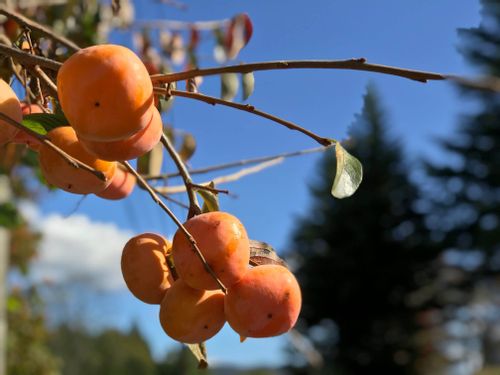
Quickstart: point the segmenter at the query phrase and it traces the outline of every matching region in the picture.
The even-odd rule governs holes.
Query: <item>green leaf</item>
[[[11,296],[9,296],[7,300],[7,308],[8,312],[15,312],[19,310],[22,306],[21,302],[20,302],[19,298]]]
[[[16,227],[22,223],[22,219],[17,210],[15,204],[8,202],[0,205],[0,227],[3,227],[11,229]]]
[[[35,114],[31,114],[24,116],[21,124],[39,134],[44,135],[48,133],[52,129],[63,126],[67,126],[70,124],[62,112],[58,114],[40,113]]]
[[[204,343],[200,343],[198,344],[186,344],[186,345],[198,361],[198,368],[201,369],[206,369],[208,366],[207,354],[205,345]]]
[[[204,201],[202,208],[203,213],[215,211],[219,211],[220,209],[219,203],[218,196],[217,194],[207,190],[199,189],[201,190],[197,190],[198,194],[201,196]],[[215,184],[211,181],[208,187],[215,188]]]
[[[137,171],[141,174],[152,175],[156,175],[160,174],[163,160],[163,147],[161,143],[158,143],[152,150],[145,154],[141,156],[137,159]]]
[[[194,153],[196,149],[196,141],[193,135],[189,133],[185,133],[183,136],[182,144],[178,153],[181,159],[185,162],[189,160],[192,156]]]
[[[236,95],[238,91],[239,85],[239,81],[237,73],[226,73],[221,75],[221,97],[223,100],[232,101]]]
[[[358,188],[361,183],[363,174],[362,165],[359,160],[346,151],[338,141],[335,145],[336,163],[336,174],[331,191],[331,194],[335,197],[340,199],[348,197],[354,194],[354,193]]]
[[[253,72],[249,72],[249,73],[242,74],[241,78],[242,80],[243,101],[247,100],[253,92],[254,91],[255,81]]]

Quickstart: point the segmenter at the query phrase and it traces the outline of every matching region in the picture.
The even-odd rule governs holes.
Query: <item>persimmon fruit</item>
[[[163,236],[152,233],[144,233],[131,238],[125,245],[122,253],[121,262],[121,268],[123,277],[128,288],[135,297],[148,304],[160,304],[165,294],[173,283],[173,279],[168,268],[166,258],[170,249],[171,245]]]
[[[186,284],[183,279],[177,279],[165,295],[160,307],[159,319],[162,327],[169,337],[181,342],[194,344],[202,342],[212,337],[221,330],[225,323],[224,306],[224,294],[219,290],[212,291],[195,289]]]
[[[119,45],[105,44],[88,47],[80,50],[68,58],[59,69],[57,79],[57,89],[61,106],[66,116],[80,138],[91,141],[105,142],[122,140],[130,137],[148,125],[153,114],[151,110],[154,106],[152,84],[146,68],[138,56],[128,48]]]
[[[101,198],[109,200],[119,200],[125,198],[131,194],[136,184],[136,177],[132,174],[119,165],[116,169],[113,177],[109,186],[101,192],[94,194]]]
[[[44,176],[49,183],[65,191],[80,194],[84,194],[97,193],[102,191],[110,184],[116,168],[116,163],[100,160],[86,151],[78,140],[75,132],[72,127],[68,126],[54,128],[46,134],[51,142],[76,159],[103,173],[106,181],[104,181],[88,171],[70,165],[63,157],[48,146],[43,143],[40,147],[39,156],[40,166]]]
[[[229,288],[225,297],[225,314],[229,324],[241,337],[268,337],[280,335],[290,330],[296,322],[301,308],[301,294],[299,285],[293,274],[286,268],[280,265],[262,265],[250,269],[239,282]]]
[[[241,222],[234,216],[225,212],[216,211],[201,214],[190,219],[184,224],[187,231],[192,235],[210,267],[225,286],[229,287],[241,279],[248,269],[249,256],[249,240],[245,229]],[[212,275],[208,273],[201,261],[197,256],[182,230],[177,230],[173,239],[172,252],[175,266],[179,276],[190,286],[197,289],[215,290],[219,287]]]
[[[14,120],[18,122],[22,122],[22,114],[21,105],[16,95],[10,86],[4,80],[0,79],[0,112],[8,116]],[[19,131],[17,128],[11,125],[7,121],[0,120],[0,145],[3,145],[11,141]]]
[[[22,144],[26,145],[35,151],[39,151],[41,143],[38,139],[24,131],[19,131],[12,140],[13,143]],[[44,113],[44,111],[40,105],[35,103],[30,104],[25,102],[21,102],[21,106],[23,117],[27,115],[40,113]]]
[[[153,106],[152,111],[153,115],[150,122],[147,127],[128,138],[123,140],[106,142],[90,141],[80,138],[82,144],[88,151],[101,159],[111,161],[120,161],[133,159],[143,155],[151,150],[159,141],[163,132],[163,126],[161,116],[157,109]]]

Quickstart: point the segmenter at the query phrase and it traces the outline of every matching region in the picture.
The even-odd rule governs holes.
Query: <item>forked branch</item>
[[[205,269],[212,277],[216,282],[219,288],[225,293],[227,289],[221,281],[214,272],[206,260],[193,237],[170,209],[165,204],[158,196],[156,192],[153,189],[147,182],[126,160],[123,164],[127,169],[131,173],[135,176],[139,184],[149,193],[152,198],[167,214],[174,222],[181,231],[183,233],[198,257],[203,264]]]

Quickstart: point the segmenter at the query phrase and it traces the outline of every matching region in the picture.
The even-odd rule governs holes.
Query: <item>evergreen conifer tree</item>
[[[416,328],[413,308],[407,305],[407,295],[417,288],[416,276],[436,254],[429,243],[423,217],[414,207],[420,195],[408,177],[408,167],[398,141],[389,135],[378,97],[373,87],[369,87],[364,99],[364,107],[351,128],[349,151],[363,162],[364,180],[354,197],[338,201],[330,195],[332,173],[336,170],[333,155],[327,155],[321,162],[318,182],[312,187],[313,203],[307,216],[299,220],[293,238],[294,255],[298,266],[296,271],[303,291],[302,327],[323,354],[327,366],[323,373],[354,374],[409,374],[416,354],[412,342]]]

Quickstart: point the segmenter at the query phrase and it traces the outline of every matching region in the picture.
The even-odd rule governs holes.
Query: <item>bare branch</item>
[[[53,81],[48,76],[37,64],[33,69],[34,74],[41,80],[43,81],[53,97],[57,97],[57,87]]]
[[[198,257],[203,264],[205,269],[213,278],[216,282],[220,289],[225,293],[227,289],[208,264],[205,259],[192,235],[188,232],[184,226],[170,209],[165,204],[158,196],[156,192],[153,189],[135,169],[131,166],[129,162],[124,161],[123,164],[127,169],[131,173],[136,177],[139,184],[145,189],[146,189],[152,198],[167,214],[174,222],[181,231],[185,236]]]
[[[47,27],[36,22],[11,9],[9,9],[4,5],[0,5],[0,14],[2,14],[13,20],[19,24],[29,28],[30,29],[39,32],[48,37],[60,43],[68,48],[73,51],[78,51],[80,48],[73,42],[66,38],[62,36],[58,35]]]
[[[242,169],[232,174],[227,175],[223,176],[217,177],[209,181],[203,182],[197,185],[202,185],[207,186],[212,182],[217,185],[224,183],[232,182],[238,180],[247,175],[257,173],[265,169],[280,163],[285,159],[283,157],[279,157],[274,159],[258,164],[252,167]],[[181,193],[186,191],[186,185],[179,185],[177,186],[172,186],[158,187],[157,191],[167,194]]]
[[[18,63],[25,66],[33,66],[38,65],[41,67],[56,71],[63,65],[55,60],[50,59],[40,56],[30,54],[19,49],[0,44],[0,54],[11,57]]]
[[[143,28],[145,27],[155,29],[163,29],[174,30],[178,31],[194,29],[198,30],[211,31],[217,28],[226,26],[230,24],[230,19],[217,20],[211,21],[207,21],[189,22],[173,20],[165,20],[150,20],[138,21],[133,24],[133,28]]]
[[[248,73],[258,71],[293,69],[339,69],[367,71],[397,76],[425,83],[430,80],[444,80],[449,77],[442,74],[430,72],[406,69],[383,65],[367,63],[365,58],[356,58],[358,59],[338,60],[310,60],[288,61],[275,61],[233,65],[222,67],[202,69],[193,69],[182,72],[174,73],[151,75],[152,82],[169,82],[180,81],[195,77],[202,76],[217,75],[225,73]]]
[[[308,136],[323,146],[329,146],[332,144],[332,140],[318,135],[298,125],[257,109],[253,105],[235,103],[214,97],[201,94],[177,90],[172,90],[161,88],[154,88],[154,92],[161,93],[168,95],[178,96],[202,101],[209,104],[214,105],[218,104],[230,107],[257,115],[266,118],[282,125],[292,130],[298,131]]]
[[[267,156],[249,159],[244,159],[232,162],[215,165],[202,168],[194,169],[189,170],[191,175],[198,174],[202,174],[224,169],[225,169],[252,164],[259,163],[275,159],[281,157],[285,158],[303,155],[311,153],[321,152],[325,151],[330,148],[321,146],[314,148],[297,151],[278,154],[270,156]],[[166,179],[180,176],[180,173],[170,173],[154,176],[145,176],[145,180],[153,180]]]
[[[201,213],[201,209],[198,203],[195,191],[192,188],[192,180],[188,171],[185,165],[178,154],[168,138],[165,134],[162,134],[161,141],[164,146],[172,159],[176,165],[179,172],[182,177],[187,191],[190,204],[189,207],[188,218],[197,215]]]
[[[500,79],[496,77],[492,76],[483,77],[474,79],[462,77],[454,76],[450,76],[449,79],[463,86],[473,89],[492,92],[500,92]]]
[[[106,177],[102,172],[97,170],[82,162],[68,154],[50,141],[47,137],[37,133],[19,123],[10,117],[0,112],[0,119],[6,122],[20,130],[34,137],[42,143],[46,145],[56,152],[69,164],[75,168],[79,168],[85,170],[94,175],[102,181],[106,181]]]

